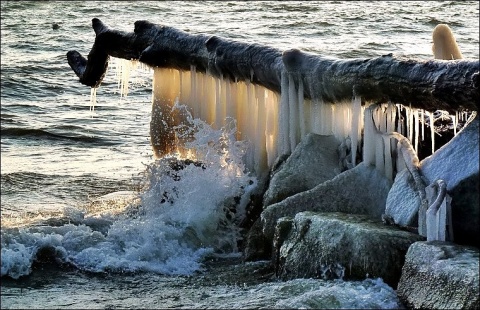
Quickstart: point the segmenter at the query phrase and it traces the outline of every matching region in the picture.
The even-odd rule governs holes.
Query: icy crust
[[[419,164],[423,175],[427,178],[429,184],[439,179],[445,180],[447,186],[447,190],[451,190],[461,181],[473,174],[479,172],[479,152],[478,143],[472,143],[472,141],[479,141],[479,120],[478,116],[465,127],[451,140],[430,156],[426,158]],[[444,163],[440,165],[437,163]]]
[[[373,165],[389,179],[393,181],[397,172],[401,171],[406,164],[398,153],[397,141],[391,134],[396,132],[406,137],[412,146],[412,151],[418,152],[420,145],[425,138],[425,127],[429,128],[432,154],[435,150],[434,138],[439,121],[451,120],[455,134],[460,120],[463,124],[465,112],[450,115],[443,110],[436,118],[437,113],[389,102],[374,104],[357,95],[352,96],[350,100],[324,101],[321,92],[336,92],[327,85],[320,85],[313,71],[307,71],[308,78],[300,79],[296,67],[307,66],[303,61],[309,58],[299,51],[284,53],[284,60],[289,62],[288,70],[280,71],[280,90],[276,92],[254,83],[256,74],[240,80],[232,80],[218,72],[203,72],[193,64],[188,69],[154,68],[151,129],[152,146],[159,157],[171,153],[173,148],[181,149],[183,142],[174,131],[175,127],[186,123],[182,116],[174,112],[173,107],[182,104],[192,116],[203,120],[216,129],[226,125],[226,121],[230,119],[234,120],[238,129],[236,139],[250,142],[244,157],[246,167],[260,177],[264,176],[279,156],[291,154],[297,145],[310,133],[325,135],[333,135],[346,149],[345,169],[354,168],[361,160]],[[117,79],[122,95],[128,94],[128,85],[132,70],[139,65],[138,61],[117,60]],[[211,37],[209,45],[216,46],[223,42]],[[311,94],[310,98],[305,98],[304,93],[308,90]]]
[[[126,202],[120,199],[114,213],[111,207],[96,211],[96,215],[83,210],[65,210],[64,221],[48,219],[35,225],[16,228],[1,228],[1,275],[16,279],[31,273],[34,262],[45,259],[59,264],[68,264],[85,271],[96,272],[124,272],[147,271],[165,274],[188,275],[200,269],[202,260],[206,255],[218,253],[232,254],[237,252],[236,244],[240,236],[238,223],[243,219],[250,192],[256,185],[256,178],[247,175],[241,160],[244,145],[234,139],[235,128],[214,130],[205,123],[196,120],[194,135],[188,146],[196,150],[196,161],[202,165],[186,165],[181,169],[172,170],[168,165],[170,159],[156,161],[146,168],[145,187],[137,196],[137,200]]]

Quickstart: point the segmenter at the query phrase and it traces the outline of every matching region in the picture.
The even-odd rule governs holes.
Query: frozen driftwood
[[[189,34],[183,31],[167,26],[154,24],[147,21],[136,21],[133,33],[110,29],[98,19],[94,17],[92,25],[97,37],[87,59],[75,50],[67,53],[68,62],[83,84],[93,87],[98,87],[104,77],[110,56],[127,59],[136,59],[150,66],[190,70],[194,65],[196,72],[204,72],[220,77],[228,78],[234,81],[247,80],[280,93],[282,74],[289,73],[296,83],[303,82],[305,98],[319,98],[326,102],[337,102],[343,100],[350,100],[354,95],[360,96],[366,101],[382,102],[389,101],[431,111],[438,110],[454,111],[467,110],[478,111],[480,77],[479,76],[479,60],[455,60],[451,61],[437,60],[424,61],[408,59],[402,59],[389,55],[373,58],[349,59],[340,59],[305,53],[296,49],[284,51],[262,45],[237,42],[214,36]]]

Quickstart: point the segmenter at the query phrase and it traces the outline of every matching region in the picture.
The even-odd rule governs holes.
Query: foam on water
[[[402,307],[396,298],[395,291],[387,285],[379,278],[375,279],[367,279],[363,281],[355,281],[347,282],[339,280],[335,281],[324,281],[320,287],[312,287],[311,290],[305,291],[295,297],[279,301],[274,308],[317,309],[321,308],[324,309],[334,308],[347,309],[356,309],[360,308],[367,309],[397,309]],[[292,286],[296,285],[295,281],[291,281]],[[316,286],[319,283],[311,283]]]
[[[158,160],[146,167],[144,189],[137,195],[126,201],[124,196],[114,208],[99,203],[93,210],[66,209],[62,217],[41,222],[37,225],[12,228],[2,228],[1,249],[1,274],[16,278],[29,274],[36,259],[45,253],[58,262],[70,264],[80,269],[95,272],[113,271],[118,272],[150,271],[166,274],[188,275],[200,269],[202,257],[216,253],[228,254],[237,252],[237,242],[240,235],[238,224],[243,218],[250,191],[256,187],[256,179],[246,174],[241,158],[244,153],[245,143],[235,140],[235,123],[215,131],[203,121],[190,119],[193,125],[189,133],[192,138],[187,145],[196,158],[183,166],[178,158],[169,157]]]
[[[212,291],[208,291],[208,295],[212,296],[204,301],[200,300],[193,304],[191,308],[203,308],[221,301],[222,307],[234,309],[306,309],[399,309],[403,308],[394,290],[386,284],[380,278],[375,279],[366,279],[362,281],[356,281],[305,279],[296,279],[280,282],[272,282],[253,286],[219,287]]]

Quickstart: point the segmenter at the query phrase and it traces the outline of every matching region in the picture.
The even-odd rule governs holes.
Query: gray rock
[[[262,231],[262,225],[260,219],[257,219],[252,226],[249,231],[246,237],[246,244],[243,250],[243,259],[246,261],[253,261],[267,259],[271,259],[271,252],[272,244],[268,243]]]
[[[415,184],[412,176],[408,169],[404,169],[396,175],[394,182],[389,192],[387,197],[385,214],[393,219],[394,223],[403,226],[418,226],[418,212],[421,200],[417,190],[415,188]]]
[[[361,163],[355,167],[340,174],[334,178],[316,186],[310,190],[302,192],[287,198],[282,201],[267,207],[260,215],[263,227],[263,232],[268,241],[272,241],[277,220],[282,217],[289,216],[293,217],[299,212],[304,211],[327,212],[341,212],[355,214],[366,214],[371,216],[380,220],[385,210],[386,199],[391,186],[391,182],[373,167],[364,163]]]
[[[480,242],[478,237],[479,231],[479,219],[480,209],[479,202],[479,169],[480,161],[478,144],[480,135],[479,128],[479,118],[478,116],[464,128],[453,138],[447,143],[430,156],[424,159],[420,164],[420,169],[422,174],[426,179],[428,185],[439,179],[444,180],[446,184],[448,193],[452,199],[451,203],[453,236],[453,241],[460,244],[469,245],[480,246]]]
[[[479,172],[479,149],[478,145],[479,141],[479,118],[478,116],[464,128],[453,138],[434,153],[420,162],[420,169],[422,174],[427,180],[427,185],[432,183],[439,179],[445,180],[447,187],[447,191],[452,190],[459,183],[463,180]]]
[[[278,222],[284,223],[281,234],[276,235],[281,239],[283,235],[284,240],[276,240],[275,243],[281,245],[276,258],[276,271],[278,276],[283,279],[300,278],[322,278],[329,279],[343,277],[347,279],[365,279],[366,277],[381,278],[392,287],[396,287],[401,275],[401,271],[408,248],[413,243],[425,239],[420,236],[400,229],[394,226],[383,225],[380,220],[375,220],[365,215],[356,215],[341,213],[325,213],[301,212],[295,216],[289,233],[284,232],[288,226],[288,220]]]
[[[312,133],[308,133],[302,140],[292,153],[276,172],[274,172],[271,178],[269,187],[264,196],[264,207],[280,201],[295,194],[308,190],[325,181],[331,179],[340,173],[339,160],[337,149],[340,144],[334,136],[325,136]]]
[[[420,164],[420,172],[425,178],[426,186],[440,179],[445,181],[448,193],[452,199],[452,208],[453,232],[454,242],[462,244],[480,246],[480,242],[477,237],[479,233],[479,182],[479,152],[478,148],[479,132],[479,122],[478,117],[471,122],[451,140],[432,155],[423,160]],[[418,226],[418,214],[420,203],[420,198],[409,171],[405,169],[398,173],[387,198],[385,214],[400,226]]]
[[[414,308],[435,309],[476,309],[480,308],[479,273],[479,252],[477,248],[458,245],[449,242],[431,241],[429,242],[415,242],[408,250],[397,291],[399,299],[408,307]]]
[[[273,252],[274,266],[279,266],[279,260],[281,257],[280,252],[281,254],[281,247],[291,232],[292,228],[293,228],[294,222],[293,218],[289,217],[283,217],[278,220],[275,230],[274,238],[273,243],[273,248],[272,246]]]

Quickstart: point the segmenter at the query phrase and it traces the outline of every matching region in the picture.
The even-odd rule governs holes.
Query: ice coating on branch
[[[236,119],[239,130],[236,138],[250,141],[250,147],[245,156],[248,169],[263,175],[279,155],[290,153],[307,133],[314,133],[335,136],[349,155],[345,168],[354,167],[357,161],[357,150],[363,149],[364,158],[392,180],[402,163],[395,154],[396,143],[389,137],[379,135],[371,132],[391,133],[396,128],[405,134],[418,152],[420,132],[425,130],[419,126],[426,115],[415,106],[405,107],[405,94],[417,104],[426,101],[426,105],[444,105],[437,97],[459,96],[464,92],[449,91],[450,84],[444,82],[461,70],[468,81],[476,68],[468,61],[455,63],[455,70],[441,62],[422,62],[397,59],[390,54],[375,58],[341,59],[308,53],[295,49],[283,51],[254,43],[238,42],[215,36],[192,34],[164,25],[159,25],[144,21],[136,21],[133,34],[110,29],[98,19],[93,19],[92,24],[97,36],[88,61],[75,51],[69,52],[69,62],[83,83],[97,87],[103,78],[100,67],[106,67],[108,55],[135,60],[155,68],[151,130],[150,135],[155,154],[159,158],[182,149],[182,140],[175,136],[173,128],[183,123],[182,115],[171,111],[175,104],[185,104],[193,116],[205,120],[217,129],[230,118]],[[364,118],[363,111],[374,100],[379,108]],[[127,94],[128,69],[121,78],[121,93]],[[412,93],[411,82],[425,90]],[[395,105],[402,107],[406,120],[396,112]],[[433,113],[430,118],[432,137],[435,132]],[[373,126],[363,126],[373,118]],[[362,139],[362,130],[368,134]],[[436,83],[430,86],[432,78]],[[388,105],[384,109],[381,102]]]

